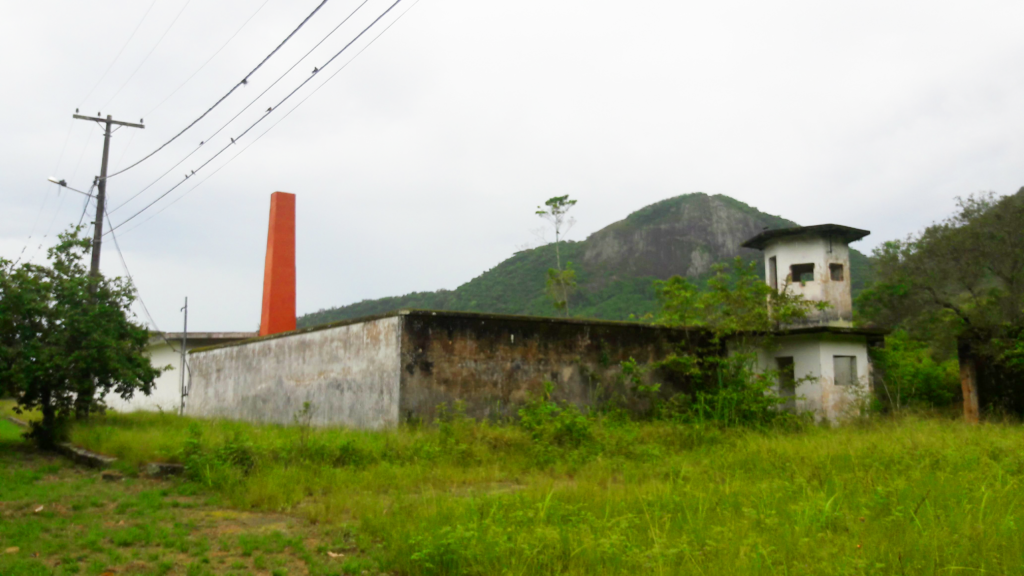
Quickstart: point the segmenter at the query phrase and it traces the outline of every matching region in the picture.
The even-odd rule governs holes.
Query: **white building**
[[[172,412],[177,413],[181,405],[181,357],[182,333],[152,333],[146,350],[153,366],[159,368],[166,368],[156,380],[155,385],[150,395],[137,394],[129,401],[124,400],[114,393],[108,394],[104,399],[108,408],[122,412],[143,410]],[[186,346],[187,350],[218,344],[223,344],[257,337],[257,332],[191,332],[187,335]]]
[[[871,390],[871,366],[867,348],[883,339],[883,332],[853,328],[849,244],[868,235],[868,231],[832,224],[815,226],[768,230],[745,242],[742,246],[762,250],[765,258],[766,282],[775,289],[803,295],[808,301],[828,303],[829,307],[821,312],[813,311],[805,321],[773,334],[770,343],[757,351],[759,368],[763,370],[779,370],[778,394],[791,398],[786,408],[813,412],[816,418],[835,421],[858,412]]]

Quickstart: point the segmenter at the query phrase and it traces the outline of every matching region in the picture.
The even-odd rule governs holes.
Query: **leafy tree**
[[[30,434],[41,446],[51,446],[60,439],[66,423],[71,416],[86,418],[91,412],[104,409],[102,397],[111,391],[128,400],[137,392],[149,394],[161,370],[152,367],[144,352],[149,338],[148,330],[131,321],[128,311],[135,295],[132,286],[124,279],[89,275],[83,262],[92,244],[75,230],[60,235],[60,242],[48,251],[50,267],[26,263],[18,266],[0,258],[0,391],[16,398],[18,411],[37,409],[43,414],[42,422],[34,425]]]
[[[885,346],[871,351],[873,361],[881,374],[881,399],[894,411],[913,406],[945,406],[951,404],[959,394],[960,383],[957,362],[953,359],[937,362],[927,343],[911,338],[905,330],[898,330],[886,337]]]
[[[538,206],[536,214],[550,223],[554,229],[555,235],[556,269],[549,269],[547,281],[548,293],[556,309],[565,311],[565,316],[569,318],[569,293],[576,288],[575,275],[569,262],[565,271],[561,266],[560,245],[562,237],[567,234],[575,223],[575,219],[567,215],[569,210],[576,204],[577,200],[570,200],[568,195],[549,198],[545,203],[546,209]]]
[[[999,347],[1005,345],[1004,339],[1024,324],[1024,188],[1016,194],[1000,198],[991,193],[974,195],[958,200],[958,211],[952,216],[902,241],[889,241],[874,250],[875,282],[859,296],[857,303],[863,320],[879,326],[905,328],[912,337],[932,343],[939,351],[951,352],[958,337],[967,337]]]
[[[683,329],[700,328],[712,333],[709,349],[694,351],[680,350],[660,363],[659,367],[695,384],[696,392],[686,411],[689,417],[723,423],[758,424],[773,420],[781,414],[776,408],[785,401],[771,392],[779,375],[774,371],[760,371],[757,366],[757,349],[772,346],[773,332],[806,319],[810,310],[827,308],[826,303],[808,301],[786,288],[775,291],[758,276],[756,262],[748,262],[737,256],[730,265],[716,264],[703,292],[687,279],[677,276],[655,283],[661,309],[654,319],[656,324]]]
[[[1017,361],[1024,339],[1024,188],[1013,195],[1000,197],[990,192],[958,199],[958,210],[951,216],[904,240],[887,242],[875,250],[875,282],[857,298],[860,320],[883,327],[905,330],[909,338],[929,345],[934,361],[941,362],[959,353],[968,353],[977,359],[979,395],[984,404],[1024,413],[1024,365]],[[914,369],[889,361],[887,371],[905,372]],[[942,403],[943,398],[926,395],[934,403]]]

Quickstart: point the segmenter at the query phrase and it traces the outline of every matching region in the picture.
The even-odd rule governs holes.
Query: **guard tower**
[[[829,303],[830,307],[823,311],[811,311],[802,325],[852,326],[852,304],[849,251],[849,243],[859,240],[869,235],[870,231],[834,224],[767,230],[744,242],[741,246],[763,250],[765,261],[766,282],[773,288],[801,295],[808,301]]]

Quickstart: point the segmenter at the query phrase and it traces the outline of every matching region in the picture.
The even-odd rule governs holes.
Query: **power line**
[[[129,166],[115,173],[108,175],[108,179],[123,173],[140,164],[160,151],[183,134],[206,116],[221,103],[240,86],[248,83],[249,77],[253,74],[261,67],[313,17],[328,0],[322,0],[312,12],[276,47],[254,68],[240,81],[233,86],[230,90],[219,99],[208,109],[178,133],[153,151]]]
[[[111,212],[115,212],[156,184],[199,150],[205,142],[209,142],[248,109],[313,52],[317,48],[362,8],[370,0],[364,0],[353,11],[312,48],[250,102],[211,135],[203,140],[199,145],[152,182],[112,209]]]
[[[232,138],[230,143],[216,153],[197,168],[193,170],[180,181],[134,214],[110,229],[110,232],[122,226],[139,215],[182,184],[193,175],[211,162],[251,130],[270,114],[274,110],[286,101],[314,77],[318,71],[326,67],[403,0],[396,0],[391,5],[366,27],[354,38],[308,77],[274,106],[268,109],[266,113],[258,119],[235,138]]]
[[[48,194],[44,194],[43,201],[30,229],[30,232],[22,249],[14,263],[16,266],[24,255],[25,251],[30,247],[33,235],[41,217],[50,198]],[[54,169],[54,174],[58,171],[75,125],[73,121],[70,126]]]
[[[271,0],[265,0],[234,33],[227,41],[218,48],[216,52],[212,55],[194,72],[186,79],[173,91],[152,109],[145,114],[146,117],[150,116],[173,96],[190,81],[214,59],[248,24],[263,8]]]
[[[58,187],[58,194],[59,202],[42,237],[39,239],[39,243],[34,251],[27,261],[30,262],[36,257],[42,248],[43,242],[49,235],[53,225],[60,213],[60,210],[63,204],[63,199],[59,193],[60,189]],[[72,179],[76,176],[80,166],[86,150],[87,150],[90,139],[94,132],[90,132],[86,137],[85,143],[80,154],[72,175]],[[31,241],[26,244],[26,249],[30,247]],[[22,260],[20,255],[16,262]],[[33,232],[34,234],[35,223],[33,226]],[[55,171],[59,168],[59,162]],[[63,157],[63,150],[61,157]]]
[[[160,329],[145,303],[142,297],[139,289],[131,274],[118,242],[116,235],[111,234],[117,251],[126,275],[132,287],[133,291],[141,306],[148,320],[162,340],[166,343],[171,350],[176,353],[180,351],[175,349],[172,343]],[[190,367],[186,360],[185,367],[190,377],[191,375]],[[109,213],[107,217],[109,220]]]
[[[126,274],[135,294],[151,324],[162,336],[163,335],[142,299],[140,291],[131,274],[118,242],[116,235],[112,234],[111,235],[114,241],[115,247],[121,261]],[[107,214],[107,218],[109,219],[109,214]]]
[[[344,69],[388,30],[417,5],[420,0],[415,0],[406,11],[401,14],[362,48],[348,61],[311,92],[269,128],[244,147],[227,161],[194,186],[176,198],[142,221],[122,233],[126,234],[142,226],[165,210],[179,201],[203,184],[244,152],[272,130]]]
[[[173,27],[192,0],[186,0],[184,5],[158,40],[128,78],[118,89],[114,94],[100,109],[106,109],[116,98],[129,82],[133,79],[135,75],[148,60],[153,53]]]
[[[92,192],[97,186],[97,182],[95,179],[87,195],[88,196],[84,203],[82,212],[78,221],[75,228],[81,226],[85,215],[91,201],[93,197]]]
[[[95,90],[105,78],[130,42],[138,31],[157,0],[153,0],[150,4],[143,16],[139,21],[132,33],[126,41],[101,77],[82,100],[83,104]]]

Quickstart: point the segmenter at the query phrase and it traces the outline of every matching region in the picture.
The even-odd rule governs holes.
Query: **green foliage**
[[[32,436],[42,445],[51,446],[61,438],[66,420],[72,415],[82,418],[103,407],[103,396],[111,391],[128,400],[137,392],[148,394],[161,370],[152,367],[145,351],[149,337],[148,330],[130,320],[130,307],[134,299],[134,289],[127,280],[89,275],[83,261],[90,248],[90,241],[80,237],[77,229],[60,235],[60,242],[48,251],[50,267],[25,263],[18,266],[0,258],[0,385],[5,393],[17,399],[19,410],[40,409],[43,420],[33,424]]]
[[[936,351],[952,354],[957,337],[966,336],[983,344],[993,344],[988,353],[996,357],[1002,351],[998,343],[1024,326],[1024,188],[1016,194],[1000,198],[990,193],[958,199],[958,211],[953,215],[902,241],[886,242],[874,251],[876,282],[857,299],[863,320],[884,327],[905,329],[913,338],[930,342]]]
[[[939,407],[946,406],[959,399],[960,388],[958,362],[953,358],[940,362],[935,360],[931,349],[927,343],[912,339],[906,331],[898,330],[886,337],[885,347],[871,349],[873,363],[881,376],[878,380],[881,388],[880,400],[884,402],[887,408],[896,411],[908,407]]]
[[[556,268],[548,270],[546,284],[546,292],[556,310],[564,312],[565,316],[569,316],[569,302],[571,293],[576,289],[575,273],[572,269],[571,262],[567,263],[566,269],[562,269],[560,251],[562,239],[576,221],[568,216],[568,212],[578,201],[569,199],[568,195],[551,198],[545,202],[546,208],[538,207],[536,214],[550,223],[555,231],[555,242]]]
[[[713,276],[707,280],[706,290],[700,291],[687,279],[677,276],[655,284],[661,306],[656,320],[656,324],[673,327],[701,327],[711,330],[717,340],[747,334],[760,335],[803,320],[811,309],[825,309],[828,303],[805,301],[803,297],[788,290],[788,284],[776,290],[767,285],[759,275],[759,264],[736,257],[729,265],[717,264],[712,267]]]
[[[734,425],[763,426],[792,418],[779,409],[785,401],[774,392],[778,374],[774,371],[757,370],[755,348],[772,346],[772,331],[802,321],[811,309],[822,309],[825,303],[812,303],[789,291],[786,285],[776,292],[758,276],[758,265],[738,257],[729,265],[720,264],[713,267],[714,274],[707,282],[705,290],[700,290],[688,280],[677,276],[655,284],[661,308],[655,319],[656,324],[677,328],[699,328],[710,331],[713,341],[707,349],[695,351],[680,350],[658,363],[657,368],[683,381],[691,382],[694,389],[691,399],[677,398],[668,414],[683,421],[729,426]],[[623,363],[623,372],[637,379],[635,365]],[[663,407],[658,406],[657,412],[665,414]],[[729,350],[724,348],[727,338]]]
[[[560,270],[553,268],[548,269],[546,283],[546,288],[545,292],[555,309],[564,312],[568,315],[568,310],[569,300],[576,291],[577,287],[576,276],[575,271],[572,267],[572,261],[566,263],[565,270]]]
[[[544,389],[542,393],[527,401],[518,412],[520,417],[519,425],[528,432],[533,441],[536,452],[535,457],[542,463],[551,463],[555,458],[562,457],[593,443],[590,420],[573,404],[565,401],[560,402],[553,399],[554,386],[552,382],[544,382]]]

